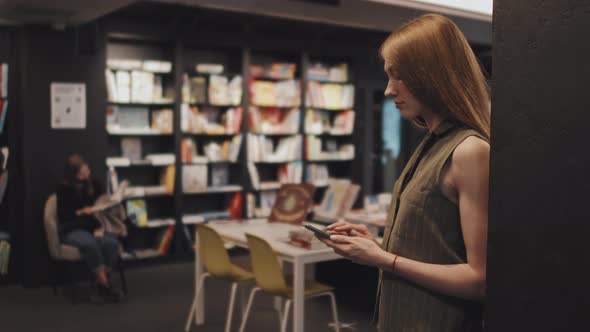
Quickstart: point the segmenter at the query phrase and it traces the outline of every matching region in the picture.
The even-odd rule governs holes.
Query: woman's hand
[[[381,247],[373,240],[366,237],[359,236],[332,235],[330,240],[324,239],[320,239],[323,243],[332,248],[333,248],[336,253],[356,263],[367,265],[379,266],[384,264],[389,258],[390,254],[381,249]]]
[[[340,221],[332,224],[326,227],[325,231],[330,234],[334,235],[343,234],[352,237],[362,237],[370,240],[376,242],[374,237],[372,233],[371,233],[366,225],[349,223],[349,222]]]

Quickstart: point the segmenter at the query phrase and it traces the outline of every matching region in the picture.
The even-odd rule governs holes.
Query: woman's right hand
[[[349,236],[356,236],[365,238],[374,241],[376,241],[372,233],[371,233],[366,225],[349,223],[349,222],[340,221],[330,225],[326,227],[325,231],[330,234],[343,234]]]

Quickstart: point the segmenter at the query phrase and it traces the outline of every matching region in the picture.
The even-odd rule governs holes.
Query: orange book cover
[[[302,224],[312,203],[314,187],[310,184],[306,183],[304,184],[283,184],[277,193],[277,197],[271,211],[268,221],[271,222],[280,222],[292,224]]]

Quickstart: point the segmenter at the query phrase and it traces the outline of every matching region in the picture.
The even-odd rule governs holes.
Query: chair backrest
[[[60,243],[58,231],[57,220],[57,198],[55,193],[52,193],[47,200],[45,204],[44,211],[44,225],[50,256],[53,258],[60,258]]]
[[[226,249],[225,249],[223,241],[218,233],[210,227],[203,224],[199,224],[196,226],[199,240],[199,246],[201,251],[201,255],[206,269],[211,275],[219,277],[226,277],[231,275],[232,268],[230,259]]]
[[[277,257],[268,242],[261,238],[250,234],[246,234],[248,245],[250,252],[252,267],[257,285],[263,290],[272,293],[282,293],[287,294],[288,292],[286,281]]]

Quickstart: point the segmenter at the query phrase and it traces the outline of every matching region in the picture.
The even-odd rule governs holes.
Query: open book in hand
[[[124,193],[129,184],[129,182],[125,180],[120,183],[116,191],[110,195],[106,195],[100,198],[91,209],[92,213],[100,212],[112,207],[121,203],[124,197]]]

